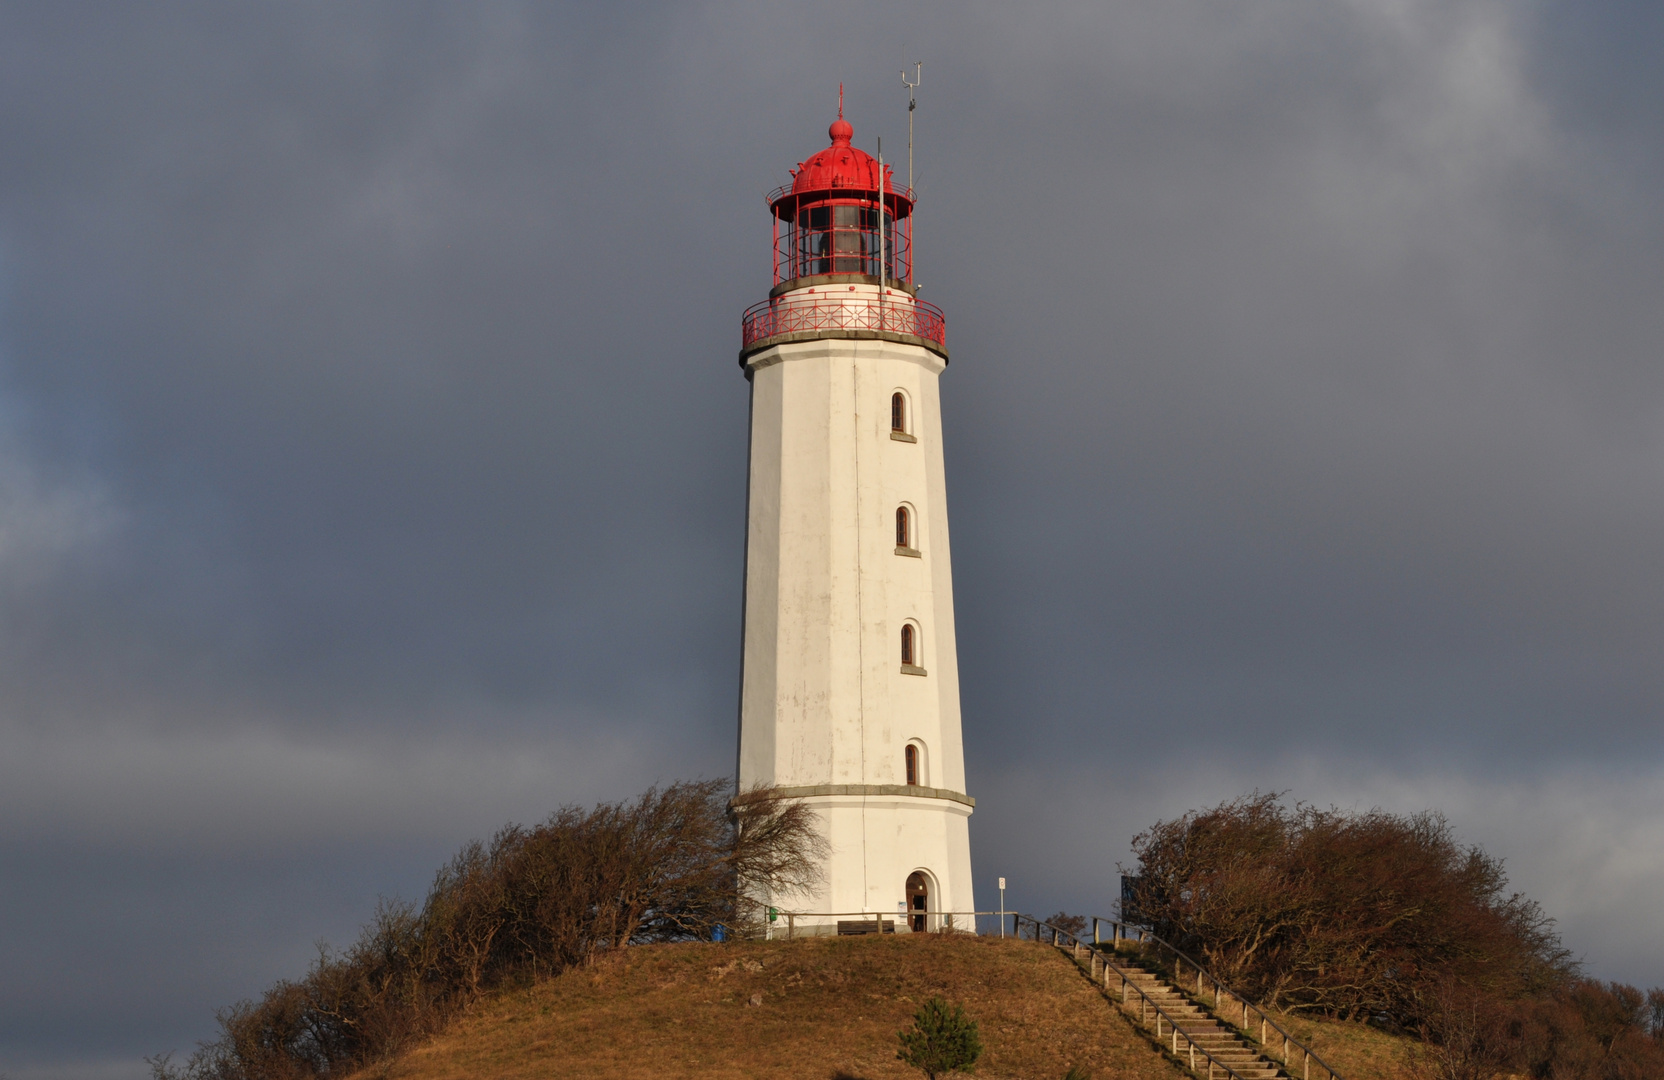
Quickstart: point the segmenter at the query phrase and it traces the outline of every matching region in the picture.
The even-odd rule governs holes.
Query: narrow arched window
[[[904,395],[899,391],[892,394],[891,408],[892,432],[906,432],[906,404]]]
[[[915,665],[915,630],[909,623],[901,627],[901,664],[909,666]]]
[[[896,526],[896,547],[906,549],[912,547],[911,539],[910,516],[907,507],[897,507],[895,520]]]
[[[905,746],[904,755],[906,784],[914,786],[919,784],[918,752],[916,747],[912,745]]]

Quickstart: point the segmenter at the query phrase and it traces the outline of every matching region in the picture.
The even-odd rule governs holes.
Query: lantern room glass
[[[791,264],[784,276],[798,278],[837,274],[855,274],[877,277],[881,249],[879,212],[877,206],[853,204],[824,204],[800,209],[790,228]],[[884,274],[886,279],[895,279],[895,247],[893,215],[887,211],[882,215]]]
[[[912,212],[911,192],[887,189],[881,214],[878,191],[794,193],[784,188],[771,194],[774,222],[774,284],[778,286],[793,281],[838,277],[861,278],[872,284],[880,280],[880,255],[882,251],[882,280],[908,287],[912,280],[911,230]]]

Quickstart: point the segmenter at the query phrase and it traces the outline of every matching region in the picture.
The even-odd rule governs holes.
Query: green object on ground
[[[897,1032],[902,1046],[897,1055],[903,1062],[921,1070],[931,1080],[951,1072],[970,1069],[981,1055],[983,1049],[977,1023],[968,1017],[960,1005],[951,1005],[940,997],[932,997],[915,1013],[913,1029]]]

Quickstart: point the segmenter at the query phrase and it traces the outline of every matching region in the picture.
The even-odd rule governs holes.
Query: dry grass
[[[986,1050],[974,1074],[981,1080],[1061,1078],[1072,1064],[1085,1065],[1098,1080],[1177,1080],[1186,1074],[1167,1061],[1098,993],[1066,957],[1041,944],[972,937],[894,936],[717,945],[685,944],[635,947],[596,966],[486,1000],[435,1041],[361,1074],[358,1080],[556,1080],[567,1077],[649,1078],[682,1077],[704,1080],[757,1077],[868,1080],[919,1076],[896,1061],[897,1036],[919,1004],[934,994],[962,1004],[980,1024]],[[1363,1025],[1287,1017],[1283,1024],[1350,1080],[1394,1080],[1401,1075],[1403,1040]]]
[[[1060,955],[1045,945],[994,939],[919,935],[717,945],[687,944],[635,947],[599,965],[484,1002],[434,1042],[361,1074],[363,1080],[508,1080],[574,1077],[643,1078],[726,1078],[779,1077],[845,1080],[919,1077],[896,1060],[897,1036],[919,1004],[936,993],[961,1004],[980,1025],[986,1051],[975,1072],[980,1080],[1060,1078],[1073,1063],[1086,1066],[1100,1080],[1177,1080],[1181,1075]]]
[[[1359,1023],[1319,1020],[1298,1016],[1280,1016],[1278,1021],[1291,1035],[1305,1043],[1347,1080],[1394,1080],[1403,1075],[1407,1040]]]

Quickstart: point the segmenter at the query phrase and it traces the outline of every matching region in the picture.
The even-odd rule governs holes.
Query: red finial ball
[[[840,116],[829,126],[829,135],[834,146],[849,146],[853,133],[853,126]]]

